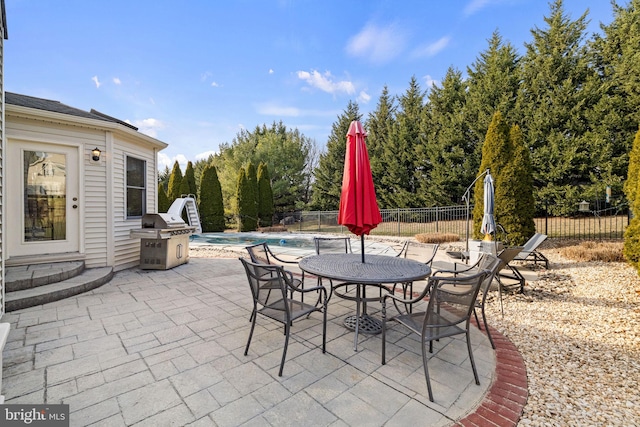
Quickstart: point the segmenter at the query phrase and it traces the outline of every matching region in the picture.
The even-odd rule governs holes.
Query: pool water
[[[199,245],[204,246],[210,245],[215,246],[233,246],[242,248],[265,241],[274,252],[280,254],[284,253],[295,254],[301,256],[309,255],[315,253],[314,237],[318,237],[322,235],[295,233],[270,233],[248,232],[235,232],[231,233],[203,233],[191,236],[191,243],[195,246]],[[396,252],[388,244],[372,241],[367,239],[365,253],[388,254],[394,255]],[[351,244],[353,253],[360,253],[361,249],[359,242],[360,238],[356,236],[351,236]]]
[[[279,246],[282,247],[315,250],[314,243],[314,235],[307,235],[283,233],[259,233],[245,232],[243,233],[204,233],[192,236],[191,241],[199,244],[248,246],[258,243],[265,242],[271,247]]]

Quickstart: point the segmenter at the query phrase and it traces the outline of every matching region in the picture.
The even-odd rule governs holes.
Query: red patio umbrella
[[[362,262],[364,262],[364,235],[368,233],[382,221],[376,198],[375,192],[365,140],[366,134],[359,121],[352,121],[347,134],[347,138],[342,188],[338,218],[338,223],[345,226],[353,233],[361,237]]]

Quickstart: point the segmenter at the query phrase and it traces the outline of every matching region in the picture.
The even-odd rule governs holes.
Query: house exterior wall
[[[156,212],[157,172],[156,162],[158,146],[152,146],[145,137],[138,138],[117,129],[96,129],[89,126],[40,120],[18,114],[12,115],[11,109],[8,114],[6,135],[9,144],[25,141],[78,147],[79,157],[79,173],[80,245],[79,256],[84,259],[86,268],[112,266],[116,271],[139,265],[139,239],[130,239],[129,230],[141,227],[141,218],[126,218],[126,157],[131,156],[146,161],[146,196],[147,212]],[[91,160],[91,150],[96,147],[101,150],[101,158],[98,162]],[[10,247],[6,255],[11,256]]]
[[[115,136],[113,143],[112,157],[113,175],[113,207],[112,211],[114,215],[113,221],[114,227],[113,231],[114,243],[114,265],[117,270],[139,265],[140,240],[129,238],[130,229],[141,228],[141,218],[127,218],[126,209],[126,158],[129,156],[146,161],[146,213],[156,213],[157,173],[157,158],[155,150],[151,150],[136,143],[132,139]]]
[[[5,139],[4,112],[5,108],[4,99],[4,47],[5,31],[4,22],[0,26],[0,318],[4,313],[4,271],[4,237],[3,233],[4,229],[4,200],[3,200],[5,192],[4,183],[4,155]],[[0,8],[4,9],[4,3],[3,1]]]

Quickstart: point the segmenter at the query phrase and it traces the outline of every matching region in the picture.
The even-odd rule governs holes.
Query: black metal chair
[[[386,311],[387,299],[391,299],[401,304],[417,304],[422,302],[424,298],[428,296],[427,310],[399,315],[391,318],[421,337],[422,359],[430,402],[434,402],[428,368],[427,342],[429,354],[433,352],[433,341],[452,336],[465,334],[469,356],[476,384],[480,384],[473,356],[469,331],[471,315],[482,283],[491,273],[486,270],[482,270],[476,274],[452,276],[448,275],[438,275],[429,277],[429,285],[417,296],[410,299],[404,299],[391,293],[386,295],[383,300],[382,311],[382,365],[386,364]]]
[[[282,266],[272,265],[261,263],[256,263],[240,258],[245,270],[250,287],[253,300],[253,306],[251,318],[251,327],[244,354],[247,355],[254,331],[258,314],[284,324],[285,342],[278,376],[282,376],[289,340],[291,327],[294,320],[307,316],[316,311],[323,313],[323,325],[322,352],[326,353],[327,297],[326,290],[322,287],[316,287],[305,289],[293,285],[291,273],[284,270]],[[319,304],[311,305],[294,299],[290,296],[297,293],[307,293],[317,291]]]
[[[327,254],[339,254],[343,253],[347,254],[352,253],[351,242],[350,237],[314,237],[314,243],[316,255]],[[329,300],[333,293],[334,286],[333,281],[329,279],[330,286],[329,291]],[[322,286],[322,278],[318,276],[318,286]]]
[[[421,262],[431,267],[440,245],[436,243],[430,244],[421,244],[415,243],[411,244],[411,241],[405,241],[400,251],[396,256],[414,260]],[[394,284],[391,292],[395,293],[399,284],[402,288],[402,294],[405,299],[413,293],[413,282],[405,282],[403,283],[398,283]],[[396,308],[400,311],[395,301]],[[410,310],[410,306],[405,309]]]
[[[499,255],[496,257],[490,254],[483,254],[473,266],[463,270],[441,270],[435,273],[436,275],[440,274],[444,274],[456,276],[461,275],[472,275],[484,270],[491,272],[483,281],[479,293],[481,295],[474,305],[473,313],[479,329],[482,330],[482,326],[477,315],[476,309],[480,310],[486,332],[493,350],[496,348],[488,327],[488,323],[486,318],[485,309],[486,300],[492,283],[494,278],[498,279],[498,275],[508,262],[506,256],[512,256],[514,251],[508,251],[502,260]],[[501,254],[505,253],[504,249]],[[500,287],[500,292],[503,292]]]

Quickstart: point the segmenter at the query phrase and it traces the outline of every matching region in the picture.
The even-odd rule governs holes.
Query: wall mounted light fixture
[[[93,162],[94,161],[98,161],[100,160],[101,150],[96,147],[91,151],[92,155]]]

